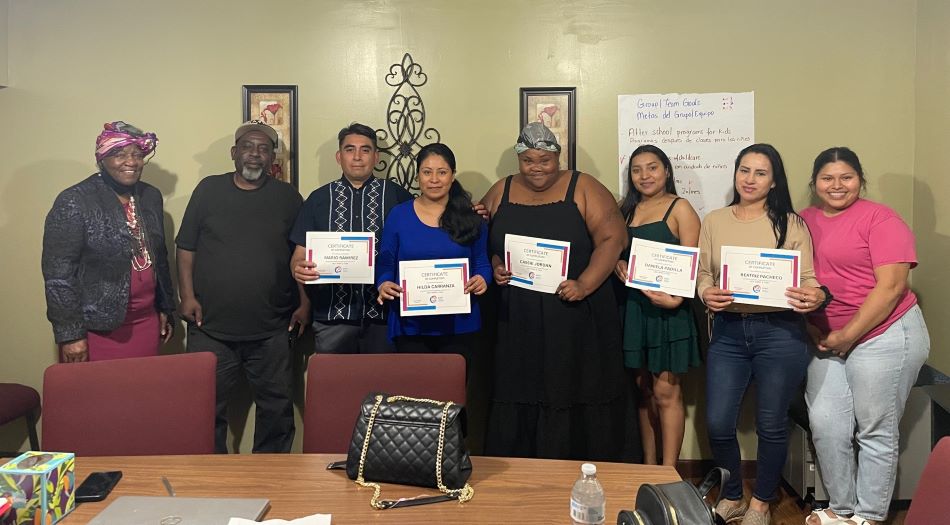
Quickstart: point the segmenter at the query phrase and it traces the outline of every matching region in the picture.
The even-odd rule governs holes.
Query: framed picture
[[[576,87],[529,87],[520,89],[520,119],[519,132],[527,123],[535,121],[541,122],[553,132],[561,146],[560,165],[561,169],[575,169],[576,165]]]
[[[270,125],[278,132],[278,141],[274,163],[270,171],[271,176],[298,187],[297,116],[297,85],[243,85],[243,121],[258,120]]]

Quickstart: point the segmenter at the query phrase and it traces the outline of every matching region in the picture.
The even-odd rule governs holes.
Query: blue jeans
[[[908,395],[929,352],[930,340],[920,309],[915,305],[882,333],[858,345],[843,359],[824,353],[816,353],[808,368],[808,382],[806,392],[811,432],[823,481],[829,497],[831,510],[841,516],[857,515],[866,519],[881,521],[885,519],[890,504],[897,471],[899,440],[898,427]]]
[[[757,473],[753,496],[763,502],[775,499],[787,453],[788,439],[788,408],[803,379],[810,357],[803,316],[790,311],[754,314],[717,313],[714,318],[712,337],[708,353],[706,402],[707,423],[711,448],[717,465],[732,473],[723,493],[727,499],[736,500],[743,498],[740,462],[740,451],[736,435],[736,427],[743,398],[750,383],[756,382],[756,430],[758,438]]]

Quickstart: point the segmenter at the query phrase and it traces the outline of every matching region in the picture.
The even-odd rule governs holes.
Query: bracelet
[[[831,303],[834,298],[828,287],[824,285],[820,285],[818,289],[821,289],[825,295],[825,298],[816,310],[820,310],[825,308]]]

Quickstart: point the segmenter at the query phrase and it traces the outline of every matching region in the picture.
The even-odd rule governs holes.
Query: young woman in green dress
[[[688,300],[661,292],[627,288],[626,309],[623,332],[623,345],[625,366],[636,370],[636,381],[640,392],[639,417],[645,464],[675,465],[680,453],[685,429],[685,410],[683,404],[680,375],[690,367],[700,365],[697,331]],[[664,243],[693,247],[697,246],[700,228],[699,217],[687,200],[677,197],[671,162],[662,150],[652,145],[641,145],[631,155],[628,172],[628,191],[619,205],[627,223],[629,236]],[[626,282],[628,258],[617,261],[615,275]]]

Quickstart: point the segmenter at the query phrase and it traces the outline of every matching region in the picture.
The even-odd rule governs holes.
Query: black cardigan
[[[52,324],[56,342],[61,343],[85,338],[87,330],[104,331],[114,330],[124,322],[129,301],[132,242],[123,208],[112,189],[107,186],[99,174],[94,174],[59,194],[46,218],[43,242],[42,264],[47,302],[47,316]],[[174,308],[173,291],[165,242],[162,195],[155,187],[139,181],[134,190],[136,207],[144,224],[146,239],[156,278],[155,306],[157,311],[172,315]]]

